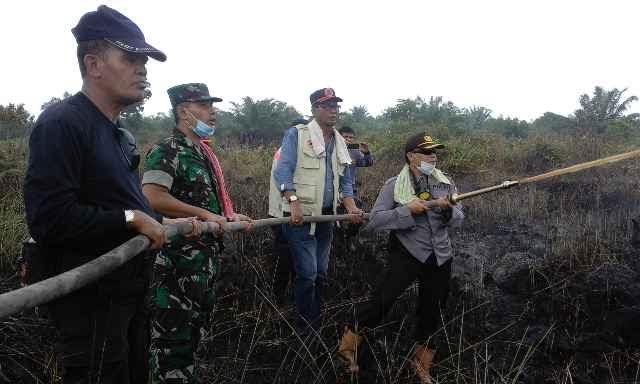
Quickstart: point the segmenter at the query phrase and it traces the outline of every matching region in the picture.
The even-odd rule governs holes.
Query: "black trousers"
[[[53,302],[49,306],[50,314],[59,333],[57,351],[63,367],[63,384],[124,384],[147,383],[149,370],[148,357],[150,325],[143,293],[135,297],[122,298],[106,297],[92,286],[71,294]]]
[[[390,265],[383,278],[376,288],[370,301],[362,304],[356,308],[356,321],[353,325],[355,329],[372,328],[379,326],[399,296],[417,279],[419,283],[419,292],[417,310],[417,323],[415,327],[415,341],[426,344],[430,336],[440,328],[441,320],[441,309],[445,306],[449,291],[449,285],[451,273],[451,259],[441,266],[437,265],[435,255],[431,255],[423,264],[409,253],[393,234],[389,242],[389,261]]]
[[[287,241],[284,237],[280,225],[271,226],[274,236],[272,262],[273,284],[273,291],[276,297],[280,301],[284,301],[284,295],[288,284],[294,281],[295,275],[295,271],[293,265],[292,257],[289,245]]]
[[[346,221],[341,221],[335,227],[340,229],[346,238],[358,236],[362,224],[353,224]],[[354,197],[354,201],[357,208],[364,210],[365,209],[363,201],[357,197]],[[337,214],[346,214],[347,212],[345,206],[341,203],[336,210]],[[357,191],[354,190],[354,196],[357,196]]]

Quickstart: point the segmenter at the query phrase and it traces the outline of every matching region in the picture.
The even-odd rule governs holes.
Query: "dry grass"
[[[444,346],[436,372],[438,383],[516,383],[639,382],[640,352],[619,347],[585,352],[576,347],[594,333],[603,320],[591,318],[580,284],[584,275],[611,263],[629,263],[629,219],[638,213],[640,169],[636,160],[616,166],[502,192],[465,202],[466,224],[453,238],[456,251],[478,247],[484,250],[483,268],[490,268],[508,251],[540,252],[542,261],[531,272],[533,290],[524,296],[501,295],[498,288],[482,273],[479,280],[454,289],[439,337]],[[302,340],[293,330],[294,306],[277,306],[271,290],[273,279],[269,257],[271,253],[271,234],[266,230],[248,234],[235,234],[229,244],[219,289],[220,295],[209,334],[200,351],[203,375],[209,383],[298,383],[350,382],[333,355],[343,322],[349,319],[355,304],[367,298],[386,264],[385,235],[370,237],[356,254],[348,253],[338,244],[330,265],[330,285],[323,313],[324,328],[310,340]],[[628,143],[603,143],[594,139],[535,137],[525,140],[507,140],[498,136],[450,138],[448,151],[441,159],[442,168],[451,172],[462,192],[624,151]],[[401,297],[384,325],[367,338],[369,368],[355,383],[413,383],[408,366],[413,344],[411,335],[416,287],[412,287]],[[266,216],[268,188],[267,184],[275,146],[256,149],[228,149],[220,152],[229,188],[239,211],[258,218]],[[26,315],[4,320],[0,356],[0,379],[23,368],[24,382],[36,382],[35,375],[46,382],[55,382],[55,367],[49,343],[36,352],[27,335],[49,333],[43,323]],[[25,230],[20,192],[20,178],[3,174],[3,193],[0,197],[2,236],[0,240],[0,268],[7,277]],[[364,202],[371,207],[383,182],[398,172],[404,161],[397,151],[408,132],[389,137],[373,137],[370,141],[379,161],[374,168],[360,170],[361,191]],[[6,157],[11,149],[20,157],[20,149],[13,147],[0,152]],[[9,289],[16,279],[6,279],[4,289]]]
[[[26,163],[26,141],[22,140],[4,141],[0,147],[0,266],[0,271],[10,270],[13,262],[20,251],[22,242],[26,237],[27,232],[24,217],[24,206],[22,198],[22,184]]]

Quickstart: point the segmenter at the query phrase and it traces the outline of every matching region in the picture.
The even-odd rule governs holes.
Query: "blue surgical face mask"
[[[214,134],[215,130],[215,127],[212,127],[208,125],[200,120],[197,120],[195,127],[192,128],[192,131],[198,136],[203,139],[205,139],[209,137]]]
[[[435,164],[434,163],[430,163],[423,161],[421,161],[420,165],[418,168],[419,171],[428,176],[429,175],[432,173],[435,168]]]

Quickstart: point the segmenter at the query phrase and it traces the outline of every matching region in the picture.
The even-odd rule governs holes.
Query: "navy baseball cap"
[[[342,102],[343,100],[335,95],[335,91],[331,88],[324,88],[318,90],[314,92],[310,95],[310,101],[312,105],[314,105],[325,102],[330,101]]]
[[[96,40],[105,40],[114,46],[128,52],[143,54],[162,62],[166,61],[166,55],[161,51],[152,46],[145,41],[144,35],[138,26],[131,20],[119,12],[105,5],[100,5],[96,11],[89,12],[83,15],[76,26],[71,30],[77,42]]]

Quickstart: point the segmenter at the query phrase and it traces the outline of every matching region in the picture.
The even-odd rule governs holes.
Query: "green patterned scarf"
[[[409,165],[406,163],[396,178],[394,189],[394,201],[402,205],[404,205],[417,198],[411,175]],[[451,184],[450,180],[445,176],[443,172],[436,168],[430,176],[432,177],[440,183]]]

